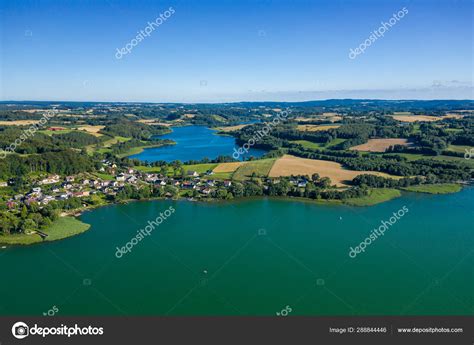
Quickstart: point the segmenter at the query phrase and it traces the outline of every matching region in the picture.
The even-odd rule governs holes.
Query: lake
[[[0,315],[41,315],[56,306],[59,315],[275,315],[279,313],[294,315],[474,315],[474,240],[473,221],[474,188],[465,188],[461,193],[446,195],[405,194],[400,198],[371,207],[327,206],[306,202],[259,199],[233,202],[203,203],[184,201],[151,201],[109,206],[85,213],[80,218],[93,226],[87,233],[61,241],[31,246],[0,249],[0,262],[2,269],[0,289]],[[358,244],[383,222],[405,206],[408,211],[354,259],[349,257],[349,248]],[[116,257],[117,246],[124,246],[150,220],[154,220],[171,206],[176,210],[149,235],[145,237],[120,258]]]
[[[169,162],[176,160],[184,162],[191,160],[200,160],[204,158],[214,159],[221,155],[226,156],[231,156],[234,152],[234,148],[238,149],[235,138],[227,135],[217,135],[215,131],[203,126],[187,126],[183,127],[173,127],[171,133],[156,137],[162,139],[170,139],[175,141],[176,145],[167,146],[156,148],[149,148],[138,154],[130,156],[129,158],[135,158],[144,161],[152,162],[161,160]],[[240,159],[246,158],[251,156],[260,157],[264,155],[267,151],[258,149],[251,149],[248,154],[243,155]]]

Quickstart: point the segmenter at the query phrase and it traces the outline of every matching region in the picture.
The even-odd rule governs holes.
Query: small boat
[[[339,220],[342,220],[342,216],[341,217],[340,215]]]
[[[4,249],[7,247],[5,246],[0,247],[3,249]]]

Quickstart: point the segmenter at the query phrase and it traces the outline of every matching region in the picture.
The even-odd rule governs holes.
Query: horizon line
[[[158,101],[110,101],[104,100],[100,101],[84,100],[0,100],[0,104],[13,103],[36,103],[34,102],[43,103],[92,103],[111,103],[134,104],[227,104],[250,103],[306,103],[313,102],[340,101],[380,101],[399,102],[422,101],[430,102],[437,101],[470,102],[474,102],[474,99],[432,98],[434,99],[408,98],[393,99],[381,98],[328,98],[326,99],[312,99],[301,101],[292,101],[260,100],[248,101],[250,100],[228,101],[220,101],[212,102],[200,101],[190,102],[186,101],[182,102],[174,102],[166,101],[162,102]]]

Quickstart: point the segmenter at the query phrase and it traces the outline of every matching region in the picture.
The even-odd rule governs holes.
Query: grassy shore
[[[461,185],[457,184],[428,184],[426,185],[422,185],[412,186],[401,188],[403,190],[412,192],[416,192],[432,194],[446,194],[459,192],[462,188]]]
[[[373,205],[393,199],[401,196],[401,192],[397,189],[381,188],[376,189],[371,189],[368,195],[363,197],[347,199],[344,202],[349,205],[354,206],[369,206]]]
[[[29,234],[31,235],[24,234],[4,235],[0,235],[0,244],[7,245],[26,245],[48,241],[53,241],[62,239],[76,235],[87,231],[90,227],[90,225],[82,222],[74,217],[62,217],[57,220],[48,228],[41,231],[49,235],[43,240],[39,234]]]

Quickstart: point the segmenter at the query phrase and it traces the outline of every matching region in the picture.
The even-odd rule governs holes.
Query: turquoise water
[[[457,194],[435,196],[419,194],[407,194],[400,198],[371,207],[325,206],[308,203],[264,199],[212,204],[177,201],[138,202],[101,208],[84,214],[80,219],[92,225],[89,231],[76,237],[57,242],[31,246],[0,249],[0,262],[2,269],[0,289],[0,314],[7,315],[21,314],[40,315],[55,306],[59,309],[58,315],[274,315],[289,306],[291,315],[474,315],[474,240],[473,221],[474,189],[468,188]],[[408,212],[354,259],[348,258],[349,247],[359,244],[382,220],[386,221],[405,205]],[[138,231],[171,206],[176,210],[160,226],[119,259],[115,255],[117,246],[124,246]]]
[[[203,126],[187,126],[183,127],[173,127],[173,132],[159,137],[161,139],[170,139],[175,141],[177,145],[146,149],[141,153],[129,157],[134,158],[144,161],[152,162],[161,160],[169,162],[176,160],[184,161],[195,160],[200,160],[204,158],[214,159],[221,155],[226,156],[232,156],[234,152],[234,148],[238,149],[234,138],[230,136],[216,135],[216,131],[210,129]],[[239,158],[241,160],[250,156],[259,157],[264,155],[266,151],[258,149],[251,149],[248,153]]]

